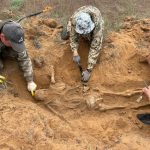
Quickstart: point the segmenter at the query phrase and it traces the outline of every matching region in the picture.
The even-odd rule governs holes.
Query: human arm
[[[70,20],[68,23],[67,29],[70,33],[70,43],[71,49],[73,53],[73,61],[77,63],[81,62],[80,61],[80,57],[78,53],[79,43],[79,39],[78,35],[75,30],[74,26],[72,24]]]
[[[88,68],[87,69],[91,71],[92,71],[97,61],[98,57],[99,56],[102,45],[103,36],[102,31],[103,30],[100,30],[96,33],[95,34],[93,37],[93,40],[92,40],[90,49],[88,57]]]
[[[35,91],[37,86],[36,85],[33,80],[33,72],[31,59],[30,59],[26,50],[25,50],[21,52],[18,52],[18,56],[17,59],[20,67],[23,72],[25,78],[27,83],[27,87],[28,91],[32,91],[31,92]]]

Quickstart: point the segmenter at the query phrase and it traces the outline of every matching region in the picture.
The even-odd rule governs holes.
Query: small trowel
[[[144,92],[142,92],[136,101],[139,103],[143,98],[143,96]],[[147,89],[149,89],[148,85],[145,80],[144,83]]]

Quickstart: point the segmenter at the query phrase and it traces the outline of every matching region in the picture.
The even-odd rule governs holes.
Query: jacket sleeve
[[[24,74],[24,76],[27,82],[33,81],[33,72],[31,59],[30,59],[26,50],[22,51],[24,52],[18,52],[18,57],[17,58],[19,65],[22,70]]]
[[[3,46],[1,42],[0,43],[0,54],[2,52],[2,48]]]
[[[97,32],[94,32],[93,39],[91,43],[91,45],[88,58],[88,67],[87,69],[91,70],[93,69],[95,64],[96,64],[98,57],[100,53],[100,50],[102,46],[103,34],[103,27],[104,29],[103,24],[103,19],[100,24],[99,29]]]
[[[70,36],[70,42],[71,50],[73,51],[78,50],[79,46],[79,42],[78,35],[75,30],[74,26],[72,25],[71,21],[69,21],[67,27],[68,32],[69,30]]]

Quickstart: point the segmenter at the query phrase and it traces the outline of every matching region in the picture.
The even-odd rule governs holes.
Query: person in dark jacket
[[[15,57],[17,60],[19,65],[23,72],[27,83],[27,87],[28,91],[32,92],[33,93],[36,89],[37,85],[34,83],[33,78],[33,73],[32,64],[31,60],[28,55],[27,50],[24,43],[24,33],[22,28],[19,23],[9,20],[5,21],[1,21],[0,19],[0,69],[1,71],[4,67],[2,59],[3,58],[10,56],[11,57]]]

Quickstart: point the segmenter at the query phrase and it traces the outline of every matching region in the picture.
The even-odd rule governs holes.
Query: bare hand
[[[147,96],[149,101],[150,101],[150,85],[147,89],[147,87],[143,88],[143,93]]]
[[[147,58],[147,61],[150,66],[150,54]]]

